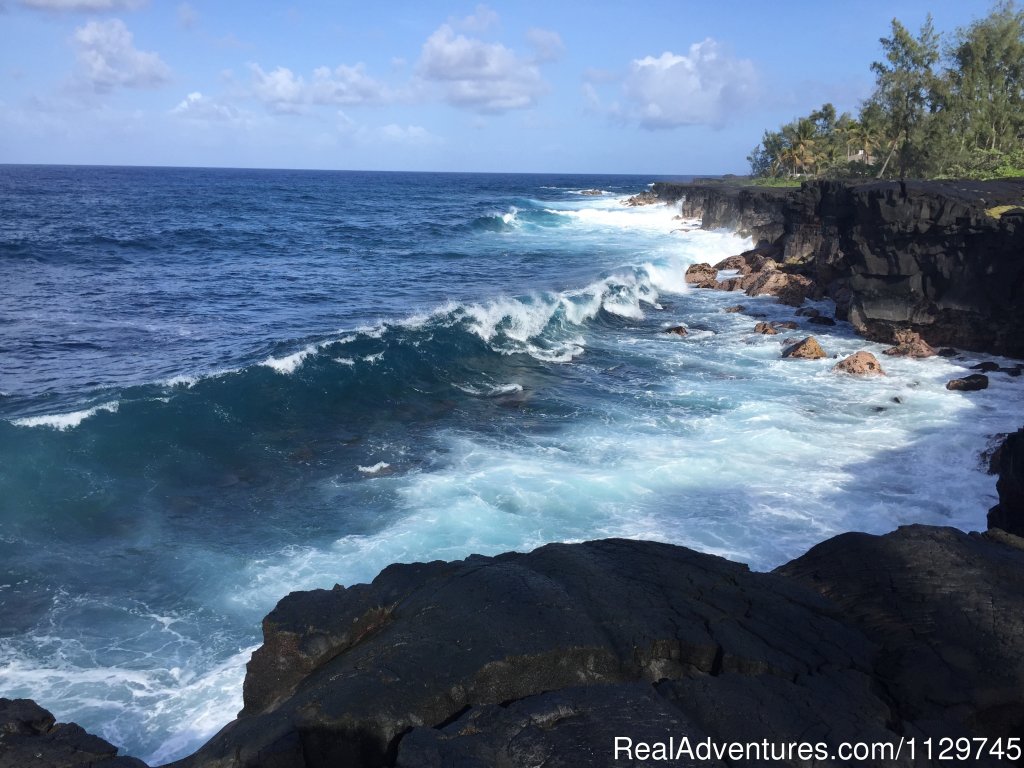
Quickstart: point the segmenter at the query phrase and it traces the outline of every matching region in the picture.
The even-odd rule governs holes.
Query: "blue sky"
[[[853,110],[872,91],[871,61],[881,56],[879,42],[894,16],[916,31],[930,10],[941,31],[950,31],[988,13],[990,3],[862,0],[857,3],[713,0],[549,2],[315,2],[295,3],[129,0],[0,0],[0,163],[60,163],[403,170],[675,174],[746,172],[745,157],[764,131],[830,101],[840,110]]]

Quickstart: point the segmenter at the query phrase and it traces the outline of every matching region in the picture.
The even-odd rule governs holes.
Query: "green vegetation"
[[[987,16],[945,38],[935,31],[930,14],[916,37],[894,18],[890,36],[880,39],[885,58],[870,65],[877,79],[874,93],[861,107],[857,118],[845,112],[839,116],[831,103],[774,131],[767,131],[748,158],[753,176],[763,180],[788,180],[822,177],[931,177],[998,178],[1024,176],[1024,11],[1019,11],[1012,0],[998,3]]]

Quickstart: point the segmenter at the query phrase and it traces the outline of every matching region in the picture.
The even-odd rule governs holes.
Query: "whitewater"
[[[736,255],[753,244],[729,231],[705,231],[668,205],[628,207],[623,200],[646,189],[651,177],[336,173],[260,171],[0,167],[0,260],[8,283],[0,310],[0,697],[29,697],[155,765],[187,755],[239,711],[245,662],[260,640],[259,620],[289,591],[368,581],[388,563],[454,558],[613,536],[671,541],[769,570],[843,530],[882,532],[914,522],[979,530],[996,493],[984,459],[995,435],[1018,428],[1024,393],[1018,381],[994,374],[988,391],[954,394],[943,385],[983,358],[881,359],[889,376],[870,380],[832,373],[836,356],[885,348],[857,337],[847,323],[813,327],[771,298],[687,288],[686,266]],[[832,357],[814,362],[781,359],[784,340],[813,333]],[[796,320],[802,330],[766,337],[752,331],[758,320]],[[690,329],[684,338],[663,331],[679,323]],[[830,315],[829,302],[809,303]]]

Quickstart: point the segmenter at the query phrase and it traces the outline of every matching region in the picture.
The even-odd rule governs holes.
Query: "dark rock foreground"
[[[664,200],[682,200],[682,215],[701,219],[704,229],[730,228],[781,251],[785,270],[808,277],[836,302],[839,319],[849,319],[857,330],[874,341],[891,342],[894,330],[917,330],[928,343],[1024,358],[1024,244],[1024,180],[979,181],[887,181],[851,182],[822,180],[805,182],[800,189],[757,188],[723,183],[693,184],[656,183],[652,190]]]
[[[1024,540],[1000,531],[972,535],[948,528],[909,526],[887,535],[843,534],[771,573],[752,573],[743,565],[669,544],[611,539],[459,561],[389,566],[369,585],[291,593],[264,620],[265,641],[248,666],[243,713],[195,754],[175,764],[179,768],[370,766],[603,766],[635,764],[613,758],[614,739],[779,743],[898,742],[901,737],[1024,736]],[[84,761],[18,762],[7,726],[0,725],[0,766],[89,764]],[[850,765],[922,765],[905,758]],[[752,765],[809,765],[826,763],[785,761]]]

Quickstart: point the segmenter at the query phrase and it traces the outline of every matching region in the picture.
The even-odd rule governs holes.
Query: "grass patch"
[[[1012,210],[1021,210],[1024,206],[1019,204],[1011,204],[1009,205],[1002,205],[986,209],[986,214],[992,218],[999,219],[1006,213]]]
[[[788,178],[778,178],[761,177],[750,179],[748,183],[753,186],[788,188],[799,188],[806,179]]]

